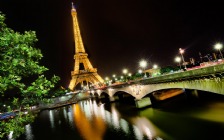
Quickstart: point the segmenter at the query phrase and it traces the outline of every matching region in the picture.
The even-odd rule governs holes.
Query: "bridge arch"
[[[135,98],[133,95],[125,91],[119,90],[120,91],[116,91],[113,95],[113,97],[118,96],[120,99],[128,97],[132,97]]]
[[[95,92],[93,94],[94,97],[98,98],[99,96],[99,94]]]
[[[173,88],[180,89],[187,89],[198,90],[210,92],[224,95],[223,89],[224,85],[224,79],[217,80],[217,78],[212,78],[214,79],[207,79],[189,80],[177,82],[161,83],[158,84],[142,85],[142,91],[139,97],[138,98],[140,99],[147,95],[147,94],[151,93],[155,91],[166,89],[175,89]]]
[[[90,93],[92,92],[89,93],[90,97],[94,97],[94,93]]]
[[[102,92],[99,97],[102,98],[109,98],[109,96],[106,92]]]
[[[128,92],[130,91],[124,90],[116,90],[118,91],[114,92],[113,96],[122,95],[120,94],[124,94],[127,95],[125,94],[130,95],[134,97],[131,93]]]

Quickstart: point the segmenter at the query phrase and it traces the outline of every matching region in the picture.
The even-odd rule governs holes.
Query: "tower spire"
[[[74,9],[75,11],[75,7],[73,1],[72,3],[72,11]]]
[[[88,83],[92,83],[94,85],[102,85],[103,81],[103,79],[98,75],[97,70],[95,67],[94,69],[88,58],[88,54],[85,51],[85,50],[82,39],[78,22],[77,13],[75,9],[73,2],[72,4],[72,8],[71,13],[73,21],[73,27],[75,46],[75,53],[74,58],[75,60],[74,69],[71,73],[71,76],[72,78],[69,85],[69,87],[72,91],[77,85],[77,84],[81,83],[82,84],[84,80],[88,86]],[[80,63],[82,67],[83,66],[84,66],[84,70],[81,66],[80,68]]]
[[[75,9],[74,5],[72,2],[72,7],[71,11],[73,22],[73,30],[74,34],[75,46],[76,50],[75,48],[76,53],[82,52],[83,53],[85,52],[84,45],[83,47],[83,42],[81,36],[79,25],[77,17],[77,13]]]

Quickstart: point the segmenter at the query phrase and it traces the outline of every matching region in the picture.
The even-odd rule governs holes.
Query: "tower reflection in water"
[[[130,131],[134,132],[135,137],[137,140],[141,140],[145,138],[150,139],[148,140],[154,139],[152,138],[156,136],[156,132],[152,129],[154,129],[153,125],[147,119],[143,117],[133,117],[130,121],[130,125],[125,119],[121,118],[119,113],[114,106],[111,106],[111,112],[105,110],[104,105],[102,104],[98,106],[96,102],[97,101],[93,101],[89,100],[88,101],[84,101],[79,103],[80,104],[75,104],[72,106],[74,115],[73,114],[74,120],[74,124],[77,128],[79,132],[83,137],[83,138],[87,140],[92,140],[94,137],[94,140],[101,140],[104,138],[104,134],[107,128],[111,127],[118,130],[122,130],[126,135],[129,135]]]
[[[158,133],[157,129],[149,120],[144,117],[122,116],[113,103],[105,108],[104,104],[99,104],[94,100],[86,100],[73,105],[60,108],[52,110],[46,110],[41,112],[38,117],[37,125],[33,129],[33,124],[26,126],[25,140],[29,140],[40,139],[53,138],[58,140],[62,138],[66,135],[67,138],[79,138],[87,140],[102,140],[112,138],[116,139],[117,137],[121,137],[125,139],[129,139],[129,138],[137,140],[141,140],[145,139],[152,140],[161,140],[156,133]],[[67,133],[61,130],[65,127]],[[46,127],[45,131],[38,128],[44,128]]]
[[[95,104],[91,104],[90,101],[85,101],[87,102],[81,102],[81,104],[74,104],[73,107],[74,119],[74,123],[82,136],[87,140],[90,140],[94,138],[96,140],[101,140],[105,131],[105,123],[100,115],[99,116],[100,111],[97,110],[97,106],[95,102]]]

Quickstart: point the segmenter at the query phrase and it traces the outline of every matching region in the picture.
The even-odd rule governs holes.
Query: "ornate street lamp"
[[[181,58],[180,57],[176,57],[175,60],[175,62],[178,62],[180,67],[181,70],[181,66],[180,61],[181,63]]]
[[[105,77],[105,80],[108,81],[110,79],[107,77]]]
[[[123,73],[126,74],[127,74],[128,70],[127,69],[123,69]]]
[[[111,76],[114,78],[114,82],[118,81],[117,80],[116,75],[114,74]]]
[[[220,43],[216,43],[218,44],[215,44],[214,48],[215,46],[215,50],[216,48],[220,53],[221,57],[223,60],[223,55],[221,51],[221,50],[223,47],[224,46]]]
[[[143,71],[140,69],[138,71],[139,74],[142,74]]]
[[[157,69],[158,67],[158,65],[154,64],[153,67],[153,69]]]
[[[122,75],[120,78],[120,81],[124,82],[123,81],[124,77]]]
[[[182,58],[183,64],[186,70],[186,64],[183,56],[184,50],[181,48],[179,48],[179,53],[180,53]]]
[[[146,75],[145,69],[147,66],[147,61],[143,60],[142,59],[139,63],[139,65],[142,69],[143,68],[144,73],[144,77],[148,77]]]
[[[111,80],[107,77],[105,77],[105,84],[109,84],[109,80]]]
[[[125,83],[127,80],[127,76],[128,70],[127,69],[123,69],[123,73],[125,77]]]

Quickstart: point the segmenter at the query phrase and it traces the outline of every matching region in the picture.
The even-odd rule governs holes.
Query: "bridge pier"
[[[137,108],[142,108],[148,106],[149,106],[153,103],[151,103],[151,99],[148,97],[140,99],[135,99],[135,103]]]
[[[119,97],[117,96],[111,96],[113,97],[109,97],[110,102],[118,101],[119,99]]]
[[[198,98],[199,94],[198,96],[198,91],[195,89],[191,91],[192,96]]]

